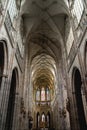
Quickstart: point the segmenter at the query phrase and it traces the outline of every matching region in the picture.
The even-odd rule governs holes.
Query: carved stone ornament
[[[60,119],[62,117],[66,118],[66,114],[68,114],[66,112],[66,108],[64,106],[63,110],[62,108],[59,108]]]
[[[62,111],[62,114],[65,119],[66,117],[66,108],[64,107]]]
[[[16,5],[18,10],[20,10],[22,0],[16,0]]]
[[[26,111],[24,105],[24,101],[22,97],[21,100],[21,110],[20,111],[23,116],[24,119],[26,115]]]
[[[66,108],[68,111],[69,113],[70,111],[70,101],[68,97],[66,100]]]

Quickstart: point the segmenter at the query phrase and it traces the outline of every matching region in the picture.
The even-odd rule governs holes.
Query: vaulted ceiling
[[[68,0],[25,0],[23,3],[22,1],[21,14],[23,18],[24,26],[24,30],[26,34],[26,36],[30,35],[30,33],[34,32],[32,33],[38,32],[42,34],[44,34],[50,37],[53,36],[55,36],[60,42],[63,38],[64,40],[65,26],[65,21],[67,16],[69,15],[67,3],[63,2]],[[51,31],[50,32],[50,33],[47,32]],[[56,33],[56,37],[55,35]]]
[[[31,70],[32,68],[32,76],[34,87],[44,87],[42,86],[47,87],[48,85],[49,88],[53,88],[54,86],[54,81],[56,74],[56,67],[54,59],[50,56],[44,53],[40,53],[42,54],[37,56],[32,60]]]
[[[29,49],[31,57],[31,66],[32,76],[32,80],[35,86],[47,85],[51,87],[54,85],[54,80],[56,71],[56,64],[61,60],[62,56],[62,50],[65,46],[64,40],[65,38],[65,29],[66,19],[69,15],[68,6],[67,0],[22,0],[21,13],[21,15],[23,19],[23,25],[24,35],[25,39],[27,39],[30,48]]]

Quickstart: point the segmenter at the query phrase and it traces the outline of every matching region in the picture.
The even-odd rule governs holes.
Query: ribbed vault
[[[56,79],[57,67],[56,65],[61,61],[62,56],[61,49],[61,45],[60,45],[59,41],[57,41],[48,37],[46,34],[46,36],[42,34],[38,33],[40,34],[37,33],[37,34],[34,35],[34,34],[31,35],[29,40],[30,44],[29,43],[30,47],[31,61],[30,65],[31,63],[31,76],[33,77],[31,77],[34,89],[38,88],[39,86],[39,88],[45,86],[43,87],[48,87],[53,90],[54,90],[55,86]],[[57,44],[58,42],[59,44]]]
[[[34,87],[43,87],[41,86],[47,87],[48,85],[49,88],[53,88],[54,86],[54,80],[56,73],[56,67],[54,59],[50,56],[44,53],[42,53],[42,54],[35,57],[34,58],[32,62],[32,66],[31,67],[32,71],[32,75],[33,83]]]
[[[58,64],[62,61],[62,57],[66,46],[64,41],[66,36],[65,37],[66,20],[69,16],[69,14],[67,0],[23,0],[21,6],[21,16],[23,20],[23,27],[25,42],[29,48],[30,63],[31,69],[32,81],[34,88],[45,86],[47,86],[52,89],[53,88],[54,88],[56,77],[57,70]]]
[[[23,19],[24,30],[24,34],[27,40],[32,32],[33,33],[34,33],[38,31],[40,33],[49,36],[47,37],[51,37],[52,35],[52,39],[56,39],[55,38],[62,42],[64,41],[65,35],[65,26],[66,20],[69,16],[69,14],[67,0],[60,0],[62,1],[58,0],[23,0],[22,2],[21,11],[21,15]]]

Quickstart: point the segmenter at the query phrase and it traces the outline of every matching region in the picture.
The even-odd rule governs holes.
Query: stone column
[[[1,120],[1,130],[4,130],[6,117],[7,113],[7,109],[9,96],[10,86],[10,81],[11,83],[10,79],[6,80],[5,80],[2,86],[3,87],[2,96],[1,94],[2,98],[1,104],[0,108],[2,117]]]
[[[6,115],[6,112],[3,113],[3,107],[5,106],[5,102],[3,101],[6,100],[2,98],[4,97],[5,99],[6,91],[5,91],[7,87],[8,80],[4,78],[2,78],[2,81],[0,93],[0,129],[2,130],[3,124],[6,124],[2,121],[5,121],[3,120],[5,115]]]
[[[19,123],[19,119],[20,109],[20,98],[18,93],[16,93],[15,98],[15,103],[14,107],[15,105],[14,109],[14,113],[13,122],[13,126],[12,130],[18,130]]]
[[[15,53],[15,48],[12,53],[9,65],[9,69],[7,70],[9,71],[8,74],[8,78],[7,79],[3,78],[2,84],[1,88],[2,88],[0,97],[1,97],[0,109],[1,113],[1,130],[4,130],[5,125],[6,121],[5,123],[6,119],[7,111],[8,103],[10,88],[12,76],[12,67]]]

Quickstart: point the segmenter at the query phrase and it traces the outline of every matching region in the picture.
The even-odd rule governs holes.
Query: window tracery
[[[48,105],[51,100],[51,93],[50,95],[51,91],[48,87],[40,87],[42,88],[37,88],[36,92],[35,93],[35,101],[38,102],[43,105],[47,104],[48,102]],[[40,102],[41,102],[42,103],[40,103]],[[38,103],[37,102],[37,104],[38,104]]]
[[[41,89],[41,101],[45,101],[46,97],[44,96],[46,96],[45,92],[45,88],[43,86]]]
[[[17,14],[16,1],[14,0],[10,0],[9,3],[8,8],[9,14],[12,22],[12,24],[14,20],[14,16],[15,18]]]

